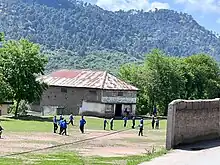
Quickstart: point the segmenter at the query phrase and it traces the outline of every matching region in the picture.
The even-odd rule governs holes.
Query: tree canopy
[[[154,106],[157,106],[159,110],[162,115],[167,115],[167,109],[168,105],[172,100],[179,99],[200,99],[215,98],[219,96],[220,92],[220,75],[219,77],[220,69],[218,63],[211,57],[207,55],[203,54],[199,54],[186,57],[172,57],[168,56],[160,50],[154,50],[146,55],[145,59],[144,64],[140,65],[134,64],[128,64],[121,67],[119,72],[119,76],[123,79],[138,87],[140,91],[138,98],[138,109],[142,114],[151,113]]]
[[[1,2],[0,26],[1,30],[5,32],[5,40],[12,39],[18,40],[22,38],[27,38],[32,42],[40,44],[43,51],[47,51],[49,55],[50,60],[46,69],[50,71],[54,69],[63,68],[94,68],[106,70],[112,70],[111,65],[116,66],[120,63],[132,62],[144,59],[144,54],[148,53],[155,48],[162,50],[167,54],[175,56],[186,56],[203,52],[208,54],[219,60],[220,48],[219,46],[220,42],[218,37],[212,32],[199,25],[190,15],[170,10],[159,10],[146,12],[131,10],[126,12],[122,11],[113,12],[104,10],[100,7],[79,1],[73,0],[6,0]],[[59,59],[60,64],[57,63],[57,59]],[[107,56],[111,61],[106,60]]]
[[[44,56],[40,54],[40,50],[39,45],[32,43],[24,39],[18,41],[12,40],[3,43],[3,47],[0,50],[0,69],[2,77],[2,82],[5,87],[3,92],[3,94],[5,97],[4,99],[10,99],[15,100],[17,104],[16,107],[15,116],[17,116],[17,112],[19,104],[22,100],[32,103],[40,98],[43,91],[46,87],[46,85],[36,81],[36,77],[43,74],[44,70],[47,60]],[[8,92],[4,92],[4,91],[8,91],[9,89],[10,93]],[[6,94],[9,93],[6,96],[4,94]]]

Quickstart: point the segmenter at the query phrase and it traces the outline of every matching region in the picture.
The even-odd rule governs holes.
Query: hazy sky
[[[201,25],[205,27],[210,30],[217,32],[220,34],[220,0],[84,0],[84,1],[93,3],[107,10],[117,11],[117,10],[121,9],[125,10],[134,9],[142,9],[145,11],[156,8],[161,9],[171,9],[179,11],[185,12],[193,16],[196,21]]]

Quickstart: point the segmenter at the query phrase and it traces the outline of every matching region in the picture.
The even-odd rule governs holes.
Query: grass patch
[[[137,156],[117,157],[82,157],[74,153],[68,152],[64,153],[60,153],[44,155],[43,154],[27,155],[22,157],[14,158],[0,158],[0,164],[3,165],[10,165],[14,163],[16,163],[16,165],[33,164],[40,165],[67,165],[71,164],[78,165],[108,165],[112,164],[119,165],[123,164],[130,165],[136,165],[142,162],[149,161],[154,158],[165,154],[168,152],[165,150],[160,150],[160,151]]]
[[[1,124],[5,130],[5,131],[12,132],[51,132],[53,128],[52,117],[40,117],[35,117],[37,118],[32,117],[16,119],[12,118],[4,118],[0,117],[1,123]],[[87,122],[85,129],[99,130],[103,130],[103,118],[86,117],[85,118]],[[123,124],[123,120],[115,120],[114,123],[114,130],[119,130],[124,129]],[[151,126],[150,125],[151,121],[149,120],[145,120],[145,130],[147,130],[151,129]],[[74,121],[76,126],[73,128],[78,129],[79,124],[80,116],[76,116]],[[166,120],[161,120],[160,125],[161,129],[165,129],[166,124]],[[130,120],[129,119],[127,128],[131,128],[132,124],[132,121]],[[136,122],[136,125],[140,124],[139,123],[138,119]],[[65,116],[65,118],[68,122],[68,116]]]

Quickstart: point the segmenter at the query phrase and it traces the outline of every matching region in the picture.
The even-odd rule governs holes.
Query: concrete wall
[[[220,99],[213,99],[211,100],[175,100],[169,104],[167,122],[167,127],[166,148],[169,149],[173,148],[176,146],[181,144],[192,143],[203,140],[208,140],[220,137]]]
[[[80,110],[79,114],[82,115],[90,115],[99,116],[101,117],[105,116],[105,104],[100,103],[90,102],[83,101],[81,110]]]
[[[0,115],[7,115],[8,113],[8,108],[11,106],[8,104],[3,104],[1,105],[0,106],[0,112],[1,110]]]
[[[39,105],[34,104],[34,105],[31,106],[32,110],[39,111],[43,111],[41,110],[45,108],[44,107],[54,107],[58,106],[59,107],[64,107],[65,111],[64,114],[68,114],[73,113],[74,115],[78,115],[80,107],[82,106],[82,102],[83,100],[88,101],[86,100],[93,102],[100,102],[101,100],[101,90],[97,90],[84,88],[69,88],[57,87],[51,86],[43,93],[42,98]]]
[[[127,91],[105,90],[98,89],[76,88],[70,88],[50,86],[47,90],[43,93],[41,101],[32,105],[31,109],[35,111],[40,112],[45,115],[49,113],[46,112],[54,112],[54,107],[57,107],[64,108],[64,115],[67,114],[73,113],[74,115],[78,115],[83,103],[84,101],[84,107],[87,107],[89,109],[88,112],[94,112],[94,115],[97,114],[103,115],[104,113],[108,115],[105,116],[114,116],[115,104],[122,104],[122,112],[125,106],[126,107],[130,107],[129,109],[132,114],[135,114],[136,106],[136,91]]]

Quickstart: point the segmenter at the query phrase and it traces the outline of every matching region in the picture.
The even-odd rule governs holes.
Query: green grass
[[[162,149],[158,152],[147,154],[137,156],[117,157],[81,157],[78,155],[70,152],[64,153],[49,154],[45,155],[41,154],[29,155],[21,156],[17,158],[0,158],[0,164],[3,165],[10,165],[14,163],[16,163],[16,165],[22,165],[26,164],[31,165],[29,164],[44,165],[68,165],[72,164],[77,165],[113,165],[111,164],[119,165],[123,164],[130,165],[136,165],[142,162],[149,161],[154,158],[166,154],[167,151]]]
[[[1,124],[4,129],[9,132],[51,132],[53,126],[52,123],[52,117],[36,118],[33,117],[29,118],[20,119],[6,118],[2,118],[0,117]],[[103,130],[103,119],[100,118],[86,117],[85,118],[87,122],[85,129],[102,130]],[[115,120],[114,123],[114,130],[119,130],[124,129],[123,124],[123,120]],[[149,120],[147,120],[143,123],[145,123],[145,127],[143,127],[147,130],[151,129],[150,123],[152,122]],[[166,120],[161,120],[160,125],[161,129],[165,129],[166,124]],[[79,119],[80,121],[80,116],[76,116],[75,119],[76,129],[78,129]],[[131,128],[131,122],[129,119],[128,123],[128,127],[126,128]],[[68,116],[64,116],[67,120],[68,122]],[[137,119],[136,124],[136,126],[139,122]]]
[[[139,155],[135,156],[119,157],[82,157],[73,152],[65,151],[59,151],[63,153],[50,152],[50,154],[35,154],[35,153],[19,156],[15,158],[0,158],[0,165],[13,165],[11,164],[22,165],[26,164],[30,165],[32,164],[43,165],[67,165],[71,164],[78,165],[100,165],[115,164],[124,165],[122,164],[131,165],[136,165],[142,162],[151,160],[151,159],[162,155],[166,153],[166,151],[162,149],[161,151],[150,154]],[[52,117],[42,117],[44,118],[36,117],[29,117],[18,119],[10,118],[6,118],[0,117],[0,124],[2,125],[6,132],[19,133],[26,132],[24,133],[31,132],[45,132],[49,133],[52,131],[53,127],[52,121]],[[151,139],[163,137],[164,135],[164,131],[166,127],[166,120],[160,120],[160,130],[156,131],[151,129],[151,120],[145,120],[144,125],[145,125],[144,130],[144,134],[148,134],[150,138],[146,141],[150,141]],[[86,129],[95,130],[103,130],[103,119],[99,118],[89,117],[85,117],[87,122]],[[123,120],[114,120],[114,130],[119,130],[124,129],[123,124]],[[76,126],[73,128],[78,130],[78,126],[80,118],[78,115],[75,119]],[[126,141],[137,142],[138,139],[134,138],[127,138]],[[131,121],[128,121],[128,127],[126,128],[131,128]],[[139,120],[137,120],[135,125],[139,125]],[[68,120],[68,116],[64,117]],[[143,141],[139,139],[139,143]],[[4,132],[3,135],[4,138]]]

